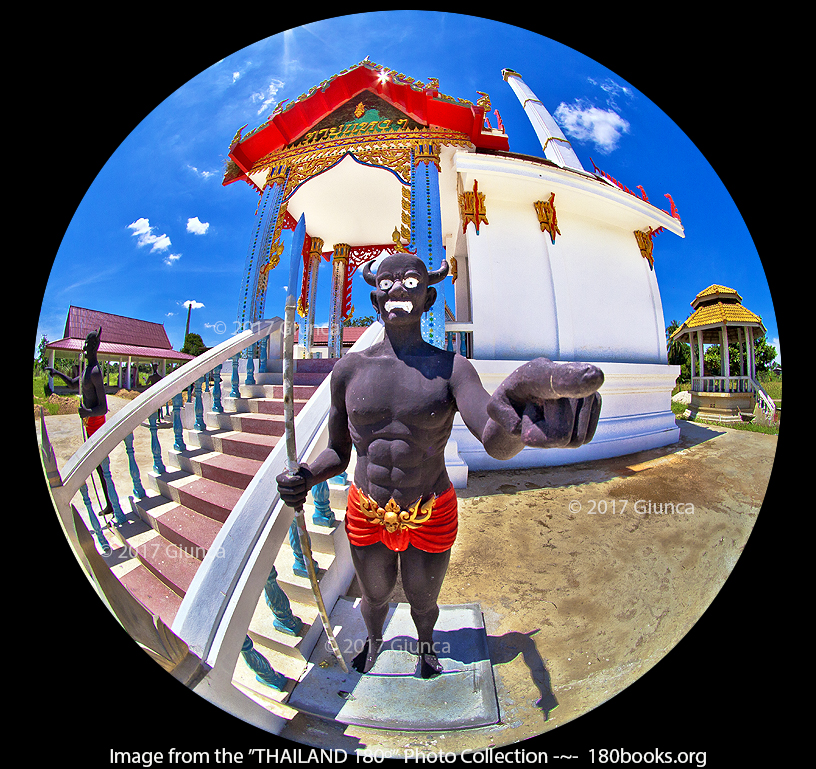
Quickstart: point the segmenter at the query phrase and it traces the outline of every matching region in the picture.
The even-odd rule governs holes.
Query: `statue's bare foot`
[[[360,673],[368,673],[373,667],[375,663],[382,644],[382,638],[378,639],[374,639],[368,638],[361,652],[353,658],[352,665],[355,670]]]
[[[420,671],[422,679],[429,679],[441,674],[443,668],[437,657],[434,653],[424,653],[420,655]]]

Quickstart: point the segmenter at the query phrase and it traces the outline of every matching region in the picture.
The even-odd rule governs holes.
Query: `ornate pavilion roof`
[[[741,304],[742,297],[733,289],[717,284],[713,284],[699,293],[691,304],[695,308],[693,312],[672,335],[672,339],[679,337],[691,330],[723,326],[746,326],[760,328],[763,335],[766,331],[761,318]]]
[[[718,300],[724,300],[729,303],[736,302],[741,302],[742,298],[736,290],[719,284],[713,284],[708,287],[696,295],[695,299],[691,303],[691,307],[696,308],[701,305],[713,303]]]

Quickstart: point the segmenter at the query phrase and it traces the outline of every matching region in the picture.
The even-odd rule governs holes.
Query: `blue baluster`
[[[308,573],[303,552],[300,543],[297,521],[293,520],[289,530],[289,536],[290,546],[292,547],[294,556],[293,571],[296,575],[308,578]],[[319,565],[313,557],[313,563],[316,574],[319,570]]]
[[[83,484],[80,489],[81,495],[87,510],[92,528],[102,551],[103,555],[108,556],[111,552],[111,548],[104,535],[99,521],[93,509],[87,485]]]
[[[274,564],[264,588],[264,594],[266,603],[274,615],[273,626],[278,630],[289,635],[297,636],[303,625],[302,621],[293,614],[288,598],[277,582],[278,574]]]
[[[247,348],[248,352],[247,365],[245,383],[247,385],[255,385],[256,383],[254,376],[254,356],[255,346],[254,344]]]
[[[158,475],[164,474],[166,470],[161,457],[161,445],[158,438],[158,430],[157,421],[160,411],[152,413],[149,417],[149,429],[151,436],[151,448],[153,459],[153,471]]]
[[[249,636],[247,635],[241,649],[241,653],[245,661],[250,668],[256,675],[256,680],[282,692],[287,682],[287,678],[274,670],[266,658],[256,650]]]
[[[183,440],[183,428],[181,418],[181,410],[183,406],[183,398],[181,392],[172,397],[173,407],[173,427],[175,439],[174,448],[177,451],[186,451],[186,447]]]
[[[239,381],[239,356],[237,353],[232,359],[232,368],[231,386],[230,398],[240,398]]]
[[[218,364],[213,370],[214,379],[213,390],[213,396],[212,411],[215,413],[223,413],[223,406],[221,400],[221,375],[222,365]]]
[[[116,525],[122,525],[127,522],[124,516],[120,506],[118,497],[111,474],[109,457],[105,457],[100,463],[101,468],[108,492],[108,494],[113,511],[114,518]]]
[[[312,489],[312,493],[315,510],[312,517],[313,522],[317,525],[326,527],[330,527],[334,525],[336,521],[334,514],[330,506],[330,493],[329,486],[326,480],[315,485]]]
[[[130,434],[124,438],[125,448],[128,459],[129,469],[133,485],[133,496],[138,499],[143,499],[147,496],[144,488],[141,482],[139,469],[136,462],[133,442],[134,442],[133,434]]]
[[[263,337],[258,344],[259,354],[259,373],[266,373],[267,369],[267,349],[268,337]]]
[[[195,401],[194,408],[195,416],[194,429],[200,431],[206,431],[206,426],[203,416],[203,400],[202,387],[204,380],[204,376],[195,381]]]

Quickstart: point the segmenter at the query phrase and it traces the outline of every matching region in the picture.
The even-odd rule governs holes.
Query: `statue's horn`
[[[428,284],[432,285],[444,279],[448,275],[449,267],[447,260],[443,259],[440,268],[436,270],[429,271],[428,276]]]
[[[376,287],[376,277],[371,271],[371,266],[375,260],[371,260],[364,265],[362,274],[365,281],[371,286]]]

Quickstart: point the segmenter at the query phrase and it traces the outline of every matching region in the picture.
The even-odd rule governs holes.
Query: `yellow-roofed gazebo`
[[[753,413],[756,404],[772,421],[776,405],[759,383],[756,373],[755,340],[765,335],[766,330],[760,317],[741,304],[742,298],[736,290],[722,285],[713,284],[697,294],[691,305],[694,311],[672,335],[670,341],[688,342],[691,350],[691,393],[690,416],[724,422],[741,420],[746,412]],[[704,368],[704,346],[718,344],[721,352],[721,370],[717,376],[706,375]],[[729,351],[729,344],[736,344],[738,351],[737,360],[731,361]]]

